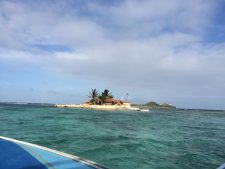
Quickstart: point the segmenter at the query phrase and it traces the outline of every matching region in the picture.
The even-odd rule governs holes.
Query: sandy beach
[[[55,106],[59,108],[82,108],[86,109],[101,110],[131,110],[133,109],[130,104],[116,105],[97,105],[81,104],[56,104]]]

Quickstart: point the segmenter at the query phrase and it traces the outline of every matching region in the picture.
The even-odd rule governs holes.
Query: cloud
[[[197,106],[206,106],[208,102],[201,97],[214,98],[214,103],[219,102],[223,104],[221,100],[224,96],[221,92],[225,90],[224,70],[225,60],[224,54],[225,50],[225,43],[210,43],[204,41],[204,36],[207,32],[207,28],[210,27],[211,20],[220,1],[216,2],[199,0],[184,1],[180,0],[172,0],[168,2],[160,1],[146,1],[127,0],[104,3],[103,4],[98,1],[88,1],[81,3],[76,3],[72,1],[64,2],[58,2],[54,4],[47,1],[41,1],[39,8],[33,3],[25,3],[13,1],[0,1],[0,19],[2,36],[0,38],[0,63],[11,62],[32,65],[37,65],[49,72],[61,76],[69,76],[74,78],[87,79],[94,82],[98,85],[105,86],[115,89],[130,91],[134,96],[135,101],[147,101],[152,98],[162,102],[167,101],[173,102],[179,106],[189,106],[195,102]]]
[[[120,34],[124,34],[127,36],[132,36],[132,32],[136,34],[138,38],[140,36],[154,35],[161,33],[165,31],[178,31],[195,32],[199,33],[203,28],[203,27],[208,25],[209,19],[213,14],[213,12],[217,6],[217,4],[210,1],[197,0],[199,1],[192,0],[190,1],[176,0],[172,0],[168,2],[160,1],[155,2],[151,0],[133,0],[131,1],[127,0],[116,4],[108,6],[100,4],[92,3],[87,4],[88,8],[96,15],[103,16],[103,21],[107,22],[107,20],[113,21],[108,24],[111,26],[119,27],[121,30]],[[107,11],[107,13],[104,12]]]

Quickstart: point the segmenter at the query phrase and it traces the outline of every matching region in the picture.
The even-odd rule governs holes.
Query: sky
[[[80,103],[88,100],[88,92],[93,88],[100,90],[109,89],[117,99],[121,99],[129,92],[129,101],[136,103],[144,103],[151,101],[174,104],[178,107],[185,108],[225,109],[225,0],[219,0],[162,0],[158,1],[152,0],[75,0],[56,0],[34,0],[8,1],[0,0],[0,101],[15,102],[76,103]]]

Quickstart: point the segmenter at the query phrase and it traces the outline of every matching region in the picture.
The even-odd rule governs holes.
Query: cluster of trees
[[[113,96],[111,92],[107,89],[106,89],[100,94],[96,89],[92,89],[89,93],[89,96],[88,97],[92,99],[90,101],[93,105],[98,104],[96,105],[101,105],[105,103],[106,103],[106,99],[109,98],[113,98]]]

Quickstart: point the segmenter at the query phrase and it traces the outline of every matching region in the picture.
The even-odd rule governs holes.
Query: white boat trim
[[[217,168],[218,169],[225,169],[225,162],[224,164]]]

